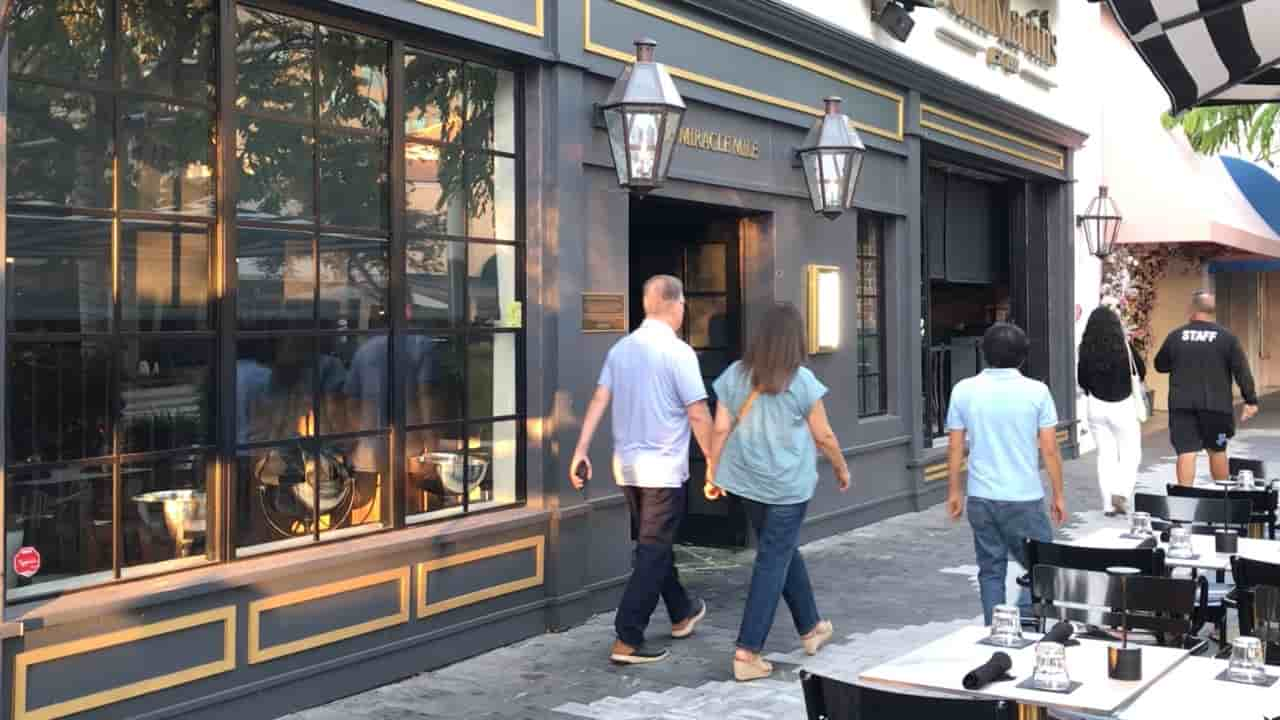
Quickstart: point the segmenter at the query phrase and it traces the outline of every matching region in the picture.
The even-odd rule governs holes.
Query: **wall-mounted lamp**
[[[807,317],[808,321],[807,336],[808,352],[812,354],[829,353],[839,349],[841,330],[841,273],[839,268],[834,266],[808,265],[807,270]]]
[[[661,186],[666,177],[677,141],[685,108],[685,103],[665,67],[654,61],[656,41],[645,38],[636,41],[636,60],[617,80],[605,104],[601,107],[620,185],[639,195],[643,195]]]
[[[1077,216],[1077,226],[1083,228],[1090,253],[1101,260],[1105,260],[1113,251],[1118,234],[1118,230],[1123,219],[1118,208],[1109,195],[1107,186],[1103,185],[1099,187],[1099,194],[1090,203],[1084,214]]]
[[[804,174],[814,211],[832,220],[836,219],[847,209],[851,207],[865,152],[865,148],[849,119],[841,110],[841,97],[826,97],[825,102],[825,115],[815,123],[796,153]]]

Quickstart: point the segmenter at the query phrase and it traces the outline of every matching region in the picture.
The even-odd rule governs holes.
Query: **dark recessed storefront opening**
[[[652,198],[631,200],[629,234],[630,315],[633,329],[643,320],[642,286],[652,275],[667,274],[679,277],[685,285],[686,314],[681,336],[696,350],[707,390],[724,369],[742,355],[744,336],[740,264],[742,224],[753,220],[740,209]],[[684,543],[743,547],[747,541],[747,523],[738,500],[730,498],[710,504],[700,495],[706,462],[696,443],[692,443],[687,513],[680,536]]]
[[[1043,338],[1047,332],[1047,318],[1037,318],[1027,293],[1029,287],[1046,287],[1047,268],[1032,264],[1027,244],[1043,241],[1044,232],[1032,232],[1048,223],[1043,203],[1030,203],[1029,198],[1044,191],[1038,185],[1004,170],[937,152],[928,164],[925,180],[925,252],[922,259],[924,278],[922,305],[923,314],[924,438],[926,446],[944,444],[946,414],[952,388],[962,380],[980,373],[985,366],[981,350],[981,337],[994,322],[1018,322],[1031,336]],[[1033,377],[1038,373],[1034,350],[1024,370]]]

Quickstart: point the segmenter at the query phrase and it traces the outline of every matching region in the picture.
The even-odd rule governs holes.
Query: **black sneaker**
[[[644,647],[633,648],[630,652],[613,652],[610,656],[610,661],[616,664],[627,665],[634,665],[654,663],[664,660],[668,657],[669,653],[667,649],[655,650]]]

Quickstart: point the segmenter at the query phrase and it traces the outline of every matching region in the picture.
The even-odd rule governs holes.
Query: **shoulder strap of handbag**
[[[1124,338],[1124,342],[1129,364],[1130,374],[1132,376],[1137,376],[1138,374],[1137,366],[1132,353],[1132,347],[1127,334]]]
[[[759,395],[759,389],[753,388],[751,392],[744,402],[737,415],[735,420],[734,427],[742,423]]]

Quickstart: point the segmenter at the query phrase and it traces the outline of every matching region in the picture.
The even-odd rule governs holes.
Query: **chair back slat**
[[[1102,572],[1111,567],[1134,567],[1143,574],[1158,577],[1166,575],[1165,551],[1156,547],[1134,548],[1101,548],[1071,545],[1028,539],[1025,544],[1025,553],[1028,569],[1040,564],[1064,568]]]
[[[1233,477],[1237,476],[1240,470],[1248,470],[1252,472],[1255,478],[1262,479],[1266,479],[1265,464],[1262,460],[1251,458],[1228,457],[1228,468],[1229,476]]]
[[[1236,497],[1234,492],[1228,501],[1221,493],[1215,498],[1205,498],[1162,496],[1139,494],[1135,496],[1135,511],[1150,513],[1153,518],[1158,518],[1175,523],[1206,527],[1227,525],[1239,529],[1245,528],[1250,522],[1253,511],[1252,502],[1247,498]]]

